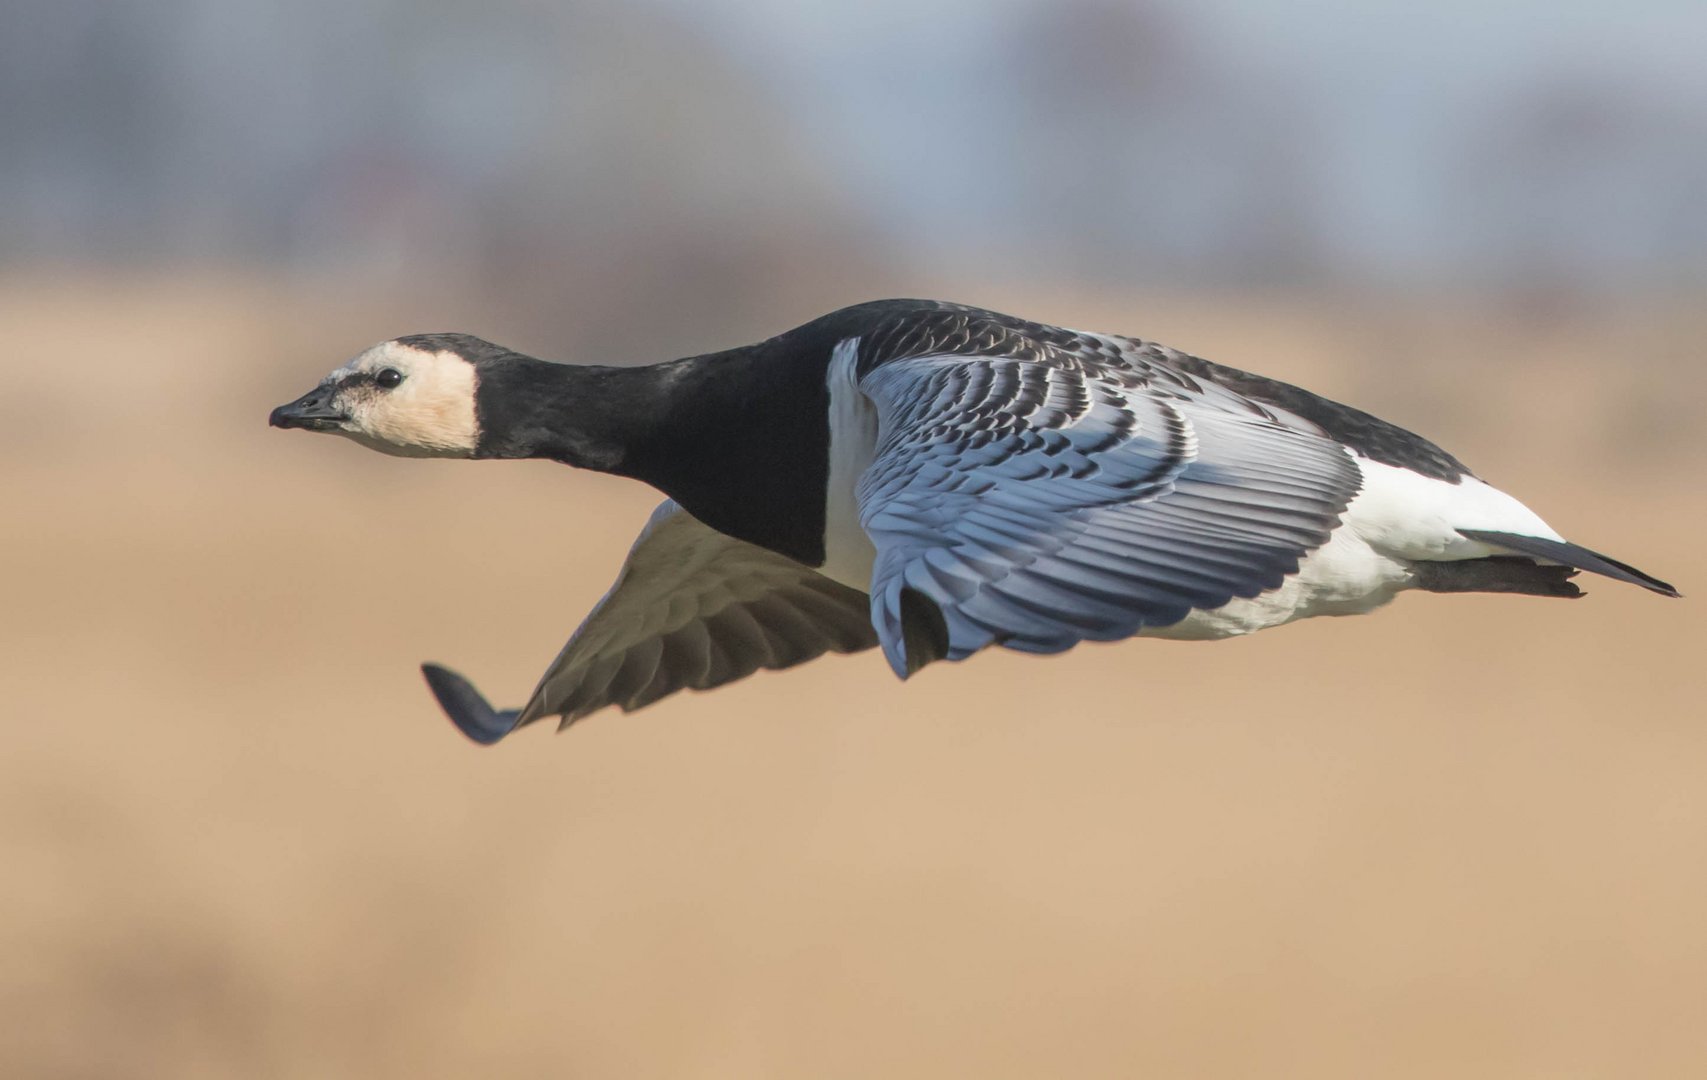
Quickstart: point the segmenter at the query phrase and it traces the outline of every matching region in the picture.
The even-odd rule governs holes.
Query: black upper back
[[[1199,378],[1211,380],[1257,402],[1290,411],[1319,426],[1327,435],[1372,461],[1407,469],[1427,477],[1456,483],[1471,471],[1456,458],[1427,439],[1353,407],[1325,398],[1290,384],[1210,362],[1188,354],[1176,354],[1169,365]]]

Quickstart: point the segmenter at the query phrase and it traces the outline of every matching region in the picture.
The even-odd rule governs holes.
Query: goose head
[[[480,443],[480,426],[476,400],[480,364],[505,355],[507,351],[468,334],[430,334],[398,338],[375,345],[324,377],[311,391],[271,412],[269,422],[272,426],[338,434],[382,453],[408,457],[475,457]]]

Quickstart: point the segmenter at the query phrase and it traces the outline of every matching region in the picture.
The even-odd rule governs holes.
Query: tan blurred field
[[[634,485],[538,463],[427,463],[383,459],[340,441],[266,429],[265,413],[370,340],[412,330],[468,329],[554,356],[444,297],[374,298],[249,282],[0,282],[6,334],[0,441],[6,595],[0,629],[5,718],[0,770],[0,1076],[36,1078],[647,1077],[1691,1077],[1707,1073],[1707,621],[1699,605],[1595,580],[1585,601],[1411,596],[1369,620],[1322,620],[1222,645],[1129,642],[1046,660],[999,654],[929,670],[903,688],[874,654],[831,661],[481,750],[461,740],[433,707],[414,665],[440,659],[514,705],[610,579],[656,496]],[[936,288],[1033,317],[1146,335],[1352,401],[1433,435],[1573,537],[1697,592],[1707,519],[1707,384],[1700,303],[1502,315],[1469,303],[1075,298]],[[852,296],[789,297],[745,338],[782,329]],[[684,351],[738,343],[680,339]]]

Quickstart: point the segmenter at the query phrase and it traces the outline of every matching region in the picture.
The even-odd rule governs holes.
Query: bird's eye
[[[401,372],[393,368],[386,368],[379,371],[374,377],[376,385],[383,389],[392,389],[400,385],[404,378]]]

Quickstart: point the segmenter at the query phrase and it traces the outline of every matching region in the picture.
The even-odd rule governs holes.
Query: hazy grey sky
[[[573,230],[614,220],[752,231],[751,209],[786,206],[881,239],[882,250],[918,260],[1037,260],[1055,274],[1209,276],[1517,274],[1556,269],[1562,279],[1707,278],[1707,0],[937,0],[742,0],[600,0],[416,4],[403,0],[164,0],[148,9],[80,0],[13,0],[0,18],[0,211],[5,251],[297,253],[335,261],[386,243],[449,250],[472,235],[522,237],[546,222]]]
[[[1573,93],[1611,113],[1608,124],[1653,125],[1652,143],[1707,141],[1707,2],[1703,0],[1176,0],[1128,4],[1168,30],[1206,77],[1233,85],[1231,108],[1248,110],[1254,104],[1297,126],[1309,138],[1307,182],[1330,210],[1328,228],[1338,256],[1375,267],[1395,262],[1444,264],[1464,256],[1438,225],[1446,205],[1488,178],[1459,174],[1467,143],[1498,142],[1547,96]],[[1040,6],[1030,0],[866,0],[860,4],[749,0],[735,6],[664,0],[775,78],[797,88],[801,111],[818,119],[819,151],[853,182],[891,199],[904,226],[924,219],[964,221],[968,232],[988,229],[991,210],[979,177],[1001,164],[979,160],[975,146],[944,135],[941,127],[989,121],[986,104],[1003,93],[1004,72],[988,62]],[[1545,196],[1534,206],[1517,208],[1545,217],[1548,197],[1573,204],[1559,209],[1558,226],[1537,219],[1536,231],[1601,218],[1609,232],[1640,209],[1618,203],[1687,201],[1680,187],[1707,183],[1682,174],[1701,164],[1671,161],[1656,144],[1643,147],[1662,161],[1626,161],[1627,172],[1654,176],[1650,195],[1641,178],[1599,176],[1560,182],[1578,189],[1574,195]],[[1627,156],[1615,146],[1585,144],[1582,153]],[[1508,209],[1492,204],[1483,213],[1498,217]]]

